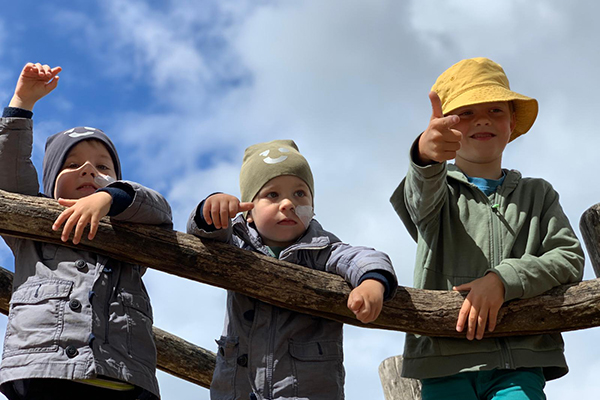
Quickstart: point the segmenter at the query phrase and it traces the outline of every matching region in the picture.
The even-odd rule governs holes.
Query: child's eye
[[[80,167],[80,165],[76,163],[72,162],[70,163],[69,163],[64,167],[67,169],[76,169]]]
[[[491,113],[500,113],[504,111],[500,108],[495,108],[491,110]]]
[[[98,170],[101,170],[106,171],[111,169],[108,166],[104,165],[101,164],[96,167]]]
[[[459,117],[468,117],[472,115],[474,113],[471,111],[465,111],[461,113],[460,112]]]
[[[278,194],[277,192],[270,192],[266,194],[266,197],[269,198],[277,198]]]
[[[299,197],[301,198],[306,196],[306,194],[304,190],[299,190],[295,192],[295,196]]]

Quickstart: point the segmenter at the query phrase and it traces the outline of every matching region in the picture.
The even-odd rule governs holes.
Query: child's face
[[[56,199],[60,198],[69,199],[79,199],[95,192],[100,186],[94,179],[100,174],[107,175],[116,180],[116,174],[114,164],[111,156],[104,144],[96,140],[84,140],[75,145],[68,153],[61,170],[56,180],[54,195]]]
[[[294,211],[297,206],[312,206],[312,196],[309,188],[303,180],[295,176],[283,175],[272,179],[264,185],[253,200],[254,208],[248,215],[247,220],[254,223],[264,243],[268,246],[286,247],[292,244],[305,232],[306,228]]]
[[[456,115],[460,116],[460,122],[452,127],[462,132],[461,148],[457,152],[457,162],[461,158],[472,163],[488,163],[500,160],[504,149],[508,143],[516,122],[515,116],[508,102],[488,102],[462,107],[452,111],[447,115]]]

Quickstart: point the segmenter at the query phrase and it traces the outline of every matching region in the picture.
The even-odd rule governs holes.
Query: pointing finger
[[[436,92],[432,91],[429,94],[429,98],[431,102],[432,110],[432,114],[431,119],[443,118],[444,117],[442,109],[442,105],[441,100]]]

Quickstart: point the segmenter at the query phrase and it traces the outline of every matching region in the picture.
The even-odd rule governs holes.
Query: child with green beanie
[[[499,310],[503,303],[513,299],[534,297],[558,285],[576,282],[582,279],[584,258],[582,249],[559,203],[558,195],[549,183],[541,179],[523,178],[517,170],[501,169],[502,154],[508,143],[529,130],[537,117],[538,101],[510,90],[508,80],[501,66],[485,57],[459,61],[438,78],[429,95],[433,111],[428,127],[415,141],[410,151],[411,162],[407,175],[390,199],[394,208],[418,245],[414,279],[416,288],[468,292],[458,316],[456,331],[465,332],[466,339],[436,338],[406,334],[402,376],[422,379],[422,399],[545,399],[545,381],[563,376],[568,370],[564,356],[564,345],[560,334],[484,338],[486,331],[494,331]]]
[[[324,229],[313,217],[314,182],[310,167],[292,140],[276,140],[271,142],[256,144],[246,149],[240,174],[241,201],[233,196],[225,194],[213,194],[199,204],[192,214],[188,223],[188,232],[204,238],[211,238],[233,244],[239,247],[319,270],[335,273],[345,278],[354,288],[349,297],[348,306],[360,321],[366,323],[374,321],[380,313],[384,299],[390,299],[395,293],[397,281],[388,255],[370,248],[348,245]],[[344,398],[343,386],[344,378],[341,323],[276,307],[239,293],[228,291],[226,320],[223,334],[218,343],[217,362],[210,390],[212,399],[289,399],[294,398],[332,400]]]

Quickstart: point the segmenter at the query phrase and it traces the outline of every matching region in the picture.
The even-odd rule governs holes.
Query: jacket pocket
[[[301,398],[320,399],[327,400],[344,398],[344,394],[343,390],[345,373],[343,366],[343,355],[342,344],[337,341],[330,341],[298,342],[290,341],[289,346],[289,352],[292,359],[294,392],[296,397]]]
[[[210,398],[218,400],[231,400],[235,399],[235,378],[237,370],[237,359],[239,351],[239,338],[236,336],[222,336],[216,341],[218,348],[216,359],[216,364],[210,388]]]
[[[64,310],[73,286],[73,282],[64,280],[51,279],[27,282],[20,286],[12,295],[9,316],[6,331],[3,356],[7,357],[27,353],[56,352],[59,348],[59,339],[63,329],[64,321]]]
[[[156,350],[152,332],[153,320],[152,310],[149,298],[144,293],[130,293],[122,290],[119,295],[125,312],[127,333],[126,338],[126,343],[127,353],[129,357],[152,368],[156,368]]]

